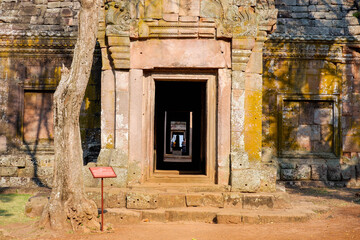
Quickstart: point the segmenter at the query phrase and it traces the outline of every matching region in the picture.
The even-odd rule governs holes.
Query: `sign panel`
[[[117,176],[114,171],[112,167],[91,167],[89,168],[94,178],[113,178],[117,177]]]

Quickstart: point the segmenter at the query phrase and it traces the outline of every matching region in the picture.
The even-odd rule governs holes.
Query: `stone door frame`
[[[216,74],[203,73],[193,74],[191,71],[183,73],[176,73],[176,69],[162,73],[154,72],[147,74],[144,78],[144,95],[143,100],[146,106],[144,110],[145,118],[145,129],[147,138],[145,143],[147,155],[145,161],[149,163],[147,174],[147,182],[165,182],[169,183],[173,182],[204,183],[214,183],[214,180],[216,172],[215,164],[216,158],[216,124],[217,106],[216,102],[217,98],[216,89]],[[206,158],[205,175],[180,175],[178,170],[156,170],[156,151],[154,151],[154,128],[155,106],[155,81],[175,81],[198,82],[206,82],[206,122]]]

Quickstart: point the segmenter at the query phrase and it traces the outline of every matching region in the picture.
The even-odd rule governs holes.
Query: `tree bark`
[[[81,106],[83,101],[91,70],[98,26],[99,1],[95,0],[80,0],[81,8],[79,14],[79,26],[78,35],[70,71],[64,67],[62,73],[61,79],[54,95],[54,145],[55,155],[53,184],[49,202],[45,208],[40,221],[41,225],[49,224],[52,229],[61,229],[70,227],[74,230],[84,227],[99,228],[99,223],[97,217],[98,214],[96,204],[92,201],[86,198],[84,190],[82,169],[83,167],[83,153],[81,145],[81,140],[79,124],[79,118]]]

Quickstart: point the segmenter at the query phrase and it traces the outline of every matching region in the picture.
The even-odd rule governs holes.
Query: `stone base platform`
[[[325,211],[311,203],[305,202],[291,203],[289,196],[286,192],[263,193],[252,193],[232,192],[225,189],[219,189],[199,187],[193,187],[185,189],[181,188],[176,189],[168,188],[165,190],[160,188],[156,188],[110,189],[105,189],[104,194],[105,222],[115,224],[130,224],[144,222],[201,222],[208,223],[229,224],[252,223],[256,224],[282,222],[294,222],[305,221],[309,219],[319,211]],[[88,196],[95,201],[100,209],[101,203],[100,189],[87,189]]]
[[[112,208],[106,209],[104,214],[105,224],[134,224],[144,222],[160,222],[164,223],[169,222],[198,222],[214,224],[240,224],[244,223],[251,224],[280,223],[278,222],[303,222],[308,220],[317,213],[310,206],[297,207],[292,209],[253,210],[217,208],[174,208],[166,209],[144,210],[131,210],[123,208]]]

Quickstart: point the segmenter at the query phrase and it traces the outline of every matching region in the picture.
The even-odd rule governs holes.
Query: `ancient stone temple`
[[[358,186],[360,182],[360,111],[359,38],[360,30],[357,5],[348,0],[280,0],[276,1],[236,0],[120,0],[102,2],[97,47],[95,52],[92,74],[83,104],[80,120],[84,154],[84,168],[78,170],[84,174],[86,187],[98,187],[100,182],[92,177],[88,168],[92,166],[113,166],[118,178],[106,180],[105,184],[114,188],[143,190],[153,186],[168,187],[195,187],[199,191],[246,192],[275,192],[277,182],[299,185]],[[70,65],[77,32],[79,2],[42,0],[24,1],[3,0],[0,9],[0,125],[0,187],[24,187],[51,186],[53,160],[52,97],[61,73],[61,67]]]

